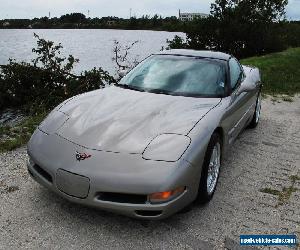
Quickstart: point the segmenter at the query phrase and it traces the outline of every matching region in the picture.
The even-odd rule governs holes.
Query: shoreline
[[[105,30],[122,31],[145,31],[160,32],[177,33],[182,33],[186,34],[182,31],[171,31],[167,30],[151,29],[133,29],[109,28],[6,28],[0,27],[0,30]]]

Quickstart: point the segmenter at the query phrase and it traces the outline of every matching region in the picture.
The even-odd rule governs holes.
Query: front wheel
[[[205,203],[209,202],[212,198],[215,192],[217,185],[221,166],[221,162],[222,146],[220,136],[215,132],[212,136],[208,146],[203,165],[202,170],[198,193],[198,202]]]
[[[261,92],[259,92],[258,97],[256,103],[255,113],[254,114],[252,120],[249,125],[249,128],[256,128],[259,122],[261,114],[261,110],[262,96]]]

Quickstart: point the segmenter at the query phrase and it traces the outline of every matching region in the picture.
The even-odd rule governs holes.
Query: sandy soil
[[[25,148],[0,155],[0,249],[38,249],[42,248],[53,249],[203,249],[239,249],[239,234],[287,234],[296,233],[300,239],[300,182],[295,176],[300,176],[300,97],[296,97],[292,103],[284,102],[274,104],[270,99],[263,101],[263,113],[261,121],[257,129],[253,130],[247,130],[240,135],[224,162],[218,189],[212,202],[206,206],[194,206],[190,212],[178,214],[164,221],[158,222],[139,221],[101,211],[83,207],[68,202],[35,183],[27,174],[26,165],[27,156]],[[277,195],[271,194],[266,188],[277,191]]]

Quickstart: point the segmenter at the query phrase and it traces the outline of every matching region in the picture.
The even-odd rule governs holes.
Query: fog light
[[[162,192],[154,193],[150,195],[149,196],[149,201],[152,203],[161,203],[169,201],[173,199],[174,199],[180,195],[185,191],[185,187],[180,187],[172,191],[168,191]]]

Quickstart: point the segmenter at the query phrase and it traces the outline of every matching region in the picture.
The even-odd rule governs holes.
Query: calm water
[[[94,67],[100,67],[112,73],[115,73],[115,67],[112,61],[113,53],[112,51],[115,38],[123,45],[128,45],[137,40],[141,41],[133,48],[130,58],[135,58],[137,55],[140,61],[151,53],[159,51],[162,46],[166,46],[166,39],[172,39],[176,34],[183,36],[183,33],[148,31],[108,30],[0,30],[0,64],[6,64],[9,58],[20,60],[30,61],[33,57],[32,48],[36,46],[36,41],[33,35],[34,31],[41,37],[58,43],[59,41],[64,46],[63,53],[65,55],[72,54],[81,61],[79,62],[74,71],[79,72],[86,69],[90,69]]]

